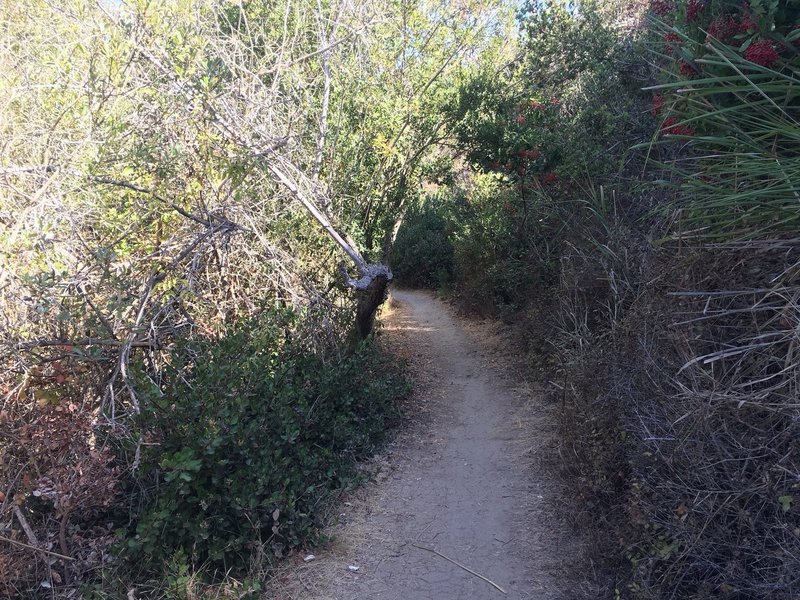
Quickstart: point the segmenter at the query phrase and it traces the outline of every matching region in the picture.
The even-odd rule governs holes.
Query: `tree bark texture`
[[[377,310],[387,297],[389,278],[385,275],[377,275],[369,284],[365,289],[358,292],[358,300],[356,312],[356,326],[358,338],[361,340],[366,339],[372,331]]]

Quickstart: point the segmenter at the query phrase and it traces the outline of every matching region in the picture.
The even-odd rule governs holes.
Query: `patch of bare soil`
[[[338,518],[328,531],[333,541],[315,552],[315,558],[283,571],[266,592],[266,597],[323,600],[477,600],[493,598],[534,599],[573,598],[587,594],[590,576],[582,570],[581,545],[561,517],[565,491],[549,466],[555,443],[555,419],[544,395],[517,382],[513,349],[496,324],[465,323],[428,292],[394,290],[382,335],[394,352],[409,359],[416,384],[410,423],[369,466],[374,480],[340,505]]]

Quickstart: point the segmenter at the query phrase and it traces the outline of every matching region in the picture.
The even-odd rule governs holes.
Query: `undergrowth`
[[[221,588],[240,581],[234,595],[259,589],[259,580],[275,562],[293,550],[319,543],[329,504],[339,492],[357,485],[361,477],[354,465],[380,445],[396,420],[409,385],[402,367],[370,338],[348,352],[320,343],[318,326],[307,322],[309,315],[290,309],[270,310],[224,329],[219,336],[177,338],[157,370],[150,361],[133,360],[131,372],[141,409],[127,436],[104,431],[103,448],[84,449],[77,442],[101,434],[77,411],[65,412],[57,405],[32,426],[48,427],[48,434],[22,424],[19,435],[48,436],[49,458],[55,461],[37,482],[25,476],[33,496],[20,507],[24,520],[43,532],[52,511],[72,517],[58,554],[71,551],[77,560],[57,569],[29,558],[24,548],[16,555],[15,572],[4,580],[4,592],[15,597],[38,597],[39,581],[68,582],[82,566],[85,552],[102,553],[103,570],[81,574],[83,594],[93,598],[121,597],[133,586],[139,597],[184,598],[199,586],[228,598]],[[61,489],[68,485],[83,510],[71,516],[64,496],[51,495],[43,480]],[[80,547],[81,536],[98,529],[104,533],[103,541]],[[111,465],[129,461],[133,468],[124,474]],[[46,467],[43,457],[27,456],[28,463]],[[6,453],[9,462],[27,458]],[[79,468],[80,478],[69,478]]]
[[[403,375],[369,342],[344,357],[315,354],[296,333],[295,314],[279,313],[233,328],[214,341],[191,341],[182,346],[163,374],[165,385],[148,390],[141,424],[142,436],[150,441],[143,451],[139,478],[142,485],[143,509],[133,535],[126,540],[127,551],[132,555],[156,561],[179,549],[191,557],[223,572],[247,565],[250,553],[264,544],[278,558],[297,545],[315,542],[322,524],[319,507],[330,491],[354,485],[353,462],[368,455],[386,434],[387,427],[398,414],[398,399],[407,391]]]

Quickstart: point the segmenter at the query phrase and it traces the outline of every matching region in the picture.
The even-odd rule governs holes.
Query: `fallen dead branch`
[[[506,590],[486,577],[453,559],[448,557],[434,549],[426,546],[424,546],[411,542],[411,545],[419,549],[427,551],[440,557],[457,566],[463,570],[484,581],[492,586],[504,594],[507,594]]]
[[[44,549],[22,542],[8,538],[4,536],[0,535],[0,540],[7,542],[11,544],[38,552],[64,560],[69,561],[74,561],[75,559],[71,557],[59,553]]]

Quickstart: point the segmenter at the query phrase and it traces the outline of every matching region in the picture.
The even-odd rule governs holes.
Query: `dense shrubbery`
[[[407,211],[392,248],[390,262],[395,276],[400,284],[416,287],[446,287],[452,278],[453,270],[453,247],[448,234],[448,225],[444,208],[435,206],[434,202],[426,202],[420,208],[412,207]]]
[[[453,189],[454,199],[451,205],[450,217],[452,222],[456,282],[454,286],[462,306],[478,313],[506,316],[523,305],[530,285],[539,283],[551,275],[546,260],[537,260],[537,249],[532,236],[525,236],[527,213],[532,212],[535,199],[509,186],[507,177],[494,173],[477,175],[464,184]]]
[[[218,340],[186,342],[163,373],[164,387],[147,392],[140,425],[147,444],[142,453],[140,480],[147,483],[142,499],[145,505],[134,535],[126,542],[129,553],[160,561],[179,549],[195,563],[205,563],[224,571],[249,565],[249,556],[265,545],[278,557],[297,545],[313,541],[321,525],[321,506],[328,492],[353,483],[352,463],[368,454],[382,438],[399,409],[398,400],[407,390],[401,373],[369,342],[348,356],[316,352],[292,313],[273,313],[227,331]]]
[[[398,233],[392,256],[392,263],[400,283],[439,288],[459,298],[462,307],[478,314],[506,315],[522,306],[530,286],[552,281],[555,270],[542,247],[545,243],[547,224],[540,221],[526,225],[525,212],[535,213],[539,198],[510,187],[508,176],[498,173],[474,174],[461,184],[444,189],[429,197],[421,209],[410,211]],[[535,229],[539,232],[538,237],[531,232]]]

